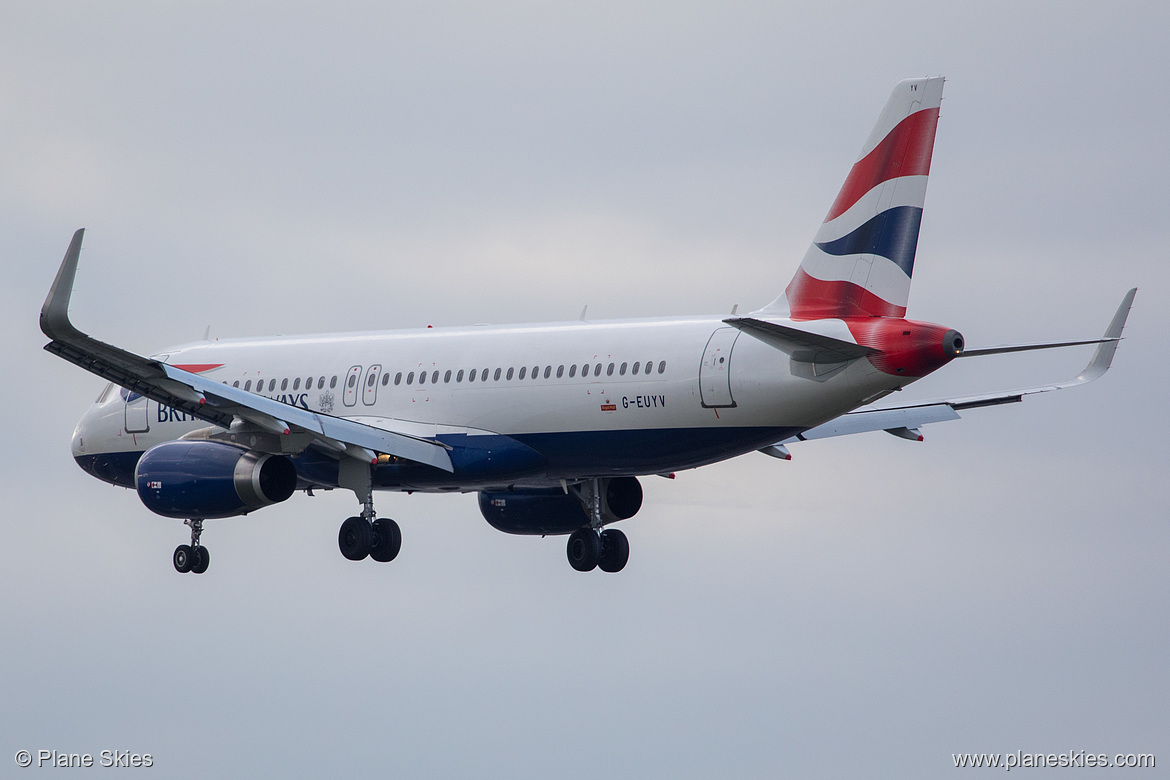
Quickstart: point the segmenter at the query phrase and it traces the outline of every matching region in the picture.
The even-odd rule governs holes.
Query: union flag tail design
[[[944,78],[904,80],[896,86],[792,281],[784,293],[763,312],[787,312],[791,318],[800,320],[853,317],[904,317],[906,310],[938,118]]]

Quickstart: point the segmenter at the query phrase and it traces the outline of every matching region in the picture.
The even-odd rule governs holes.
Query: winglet
[[[63,340],[82,335],[69,321],[68,310],[85,229],[80,227],[74,234],[55,279],[51,287],[40,314],[40,326],[44,334],[54,341]]]
[[[1078,384],[1096,380],[1106,373],[1110,366],[1118,345],[1138,288],[1133,288],[1127,292],[1109,325],[1104,335],[1104,341],[1098,345],[1091,360],[1085,368],[1073,381]]]

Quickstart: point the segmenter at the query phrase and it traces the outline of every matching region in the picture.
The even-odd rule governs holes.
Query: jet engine
[[[288,457],[255,452],[220,442],[179,440],[160,444],[146,451],[138,462],[135,473],[137,492],[148,509],[160,515],[188,519],[203,519],[234,516],[289,499],[297,485],[297,471]]]
[[[590,525],[591,509],[580,486],[571,486],[568,493],[559,488],[539,488],[479,493],[479,504],[481,512],[488,523],[498,530],[511,534],[544,535],[568,534]],[[630,518],[636,514],[642,504],[643,494],[640,484],[635,477],[600,478],[602,523],[606,524]]]

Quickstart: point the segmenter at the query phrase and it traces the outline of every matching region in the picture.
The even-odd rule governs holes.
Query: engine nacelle
[[[590,516],[579,489],[575,485],[567,494],[560,488],[535,489],[495,492],[480,492],[479,497],[480,510],[487,522],[498,530],[511,534],[548,535],[568,534],[590,524]],[[607,524],[632,517],[640,509],[643,493],[639,481],[632,476],[600,479],[602,498],[602,522]]]
[[[188,519],[202,519],[234,516],[289,499],[297,485],[296,469],[287,457],[256,452],[220,442],[179,440],[160,444],[145,452],[138,462],[135,472],[136,491],[148,509],[160,515]]]

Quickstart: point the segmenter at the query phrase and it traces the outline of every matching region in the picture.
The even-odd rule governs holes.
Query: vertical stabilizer
[[[905,315],[944,81],[942,77],[901,81],[895,88],[786,292],[757,314],[788,315],[795,319],[884,316],[901,317]]]

